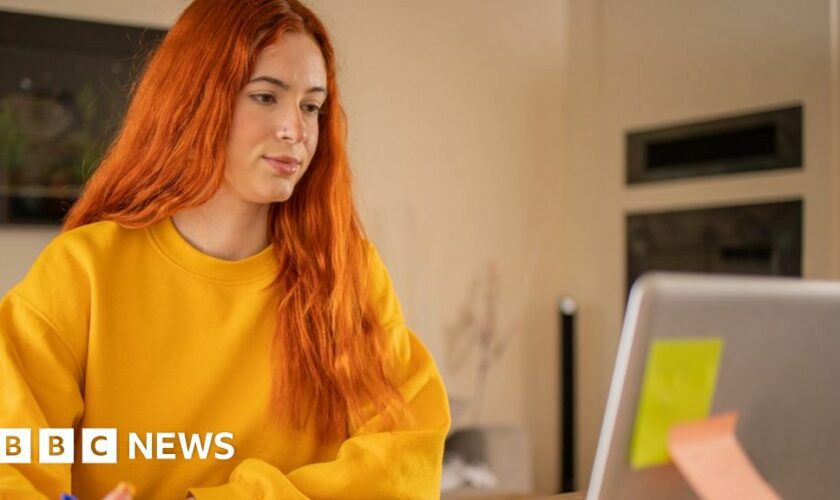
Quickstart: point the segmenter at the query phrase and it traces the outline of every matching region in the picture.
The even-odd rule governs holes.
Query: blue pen
[[[75,496],[70,494],[64,493],[62,493],[60,500],[79,500]]]

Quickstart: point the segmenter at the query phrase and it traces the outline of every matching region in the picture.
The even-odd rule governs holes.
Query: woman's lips
[[[300,162],[295,158],[286,155],[274,157],[266,156],[263,157],[276,173],[283,175],[292,175],[296,173],[300,166]]]
[[[279,157],[270,157],[264,156],[263,158],[279,175],[292,175],[296,173],[300,166],[300,162],[294,158],[285,156]]]

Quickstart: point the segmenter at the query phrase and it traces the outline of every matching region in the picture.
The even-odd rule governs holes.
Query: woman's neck
[[[208,255],[225,260],[240,260],[257,254],[269,245],[267,226],[269,209],[269,204],[262,205],[245,203],[226,193],[226,189],[222,187],[209,201],[200,206],[180,211],[172,216],[173,222],[179,233],[195,248]]]

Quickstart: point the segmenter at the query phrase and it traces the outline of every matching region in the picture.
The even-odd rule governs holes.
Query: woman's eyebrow
[[[279,79],[273,77],[267,76],[258,76],[249,81],[249,84],[254,82],[263,81],[276,85],[282,89],[287,91],[291,88],[289,84]],[[319,92],[325,95],[327,94],[327,90],[323,87],[319,86],[315,86],[308,89],[306,93],[312,93]]]

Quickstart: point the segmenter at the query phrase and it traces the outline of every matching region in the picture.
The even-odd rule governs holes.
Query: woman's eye
[[[253,100],[260,104],[271,104],[275,102],[275,97],[271,94],[262,93],[258,94],[253,94],[249,97]]]
[[[306,104],[302,106],[302,107],[305,112],[309,114],[316,115],[321,113],[321,107],[317,105],[313,104]]]

